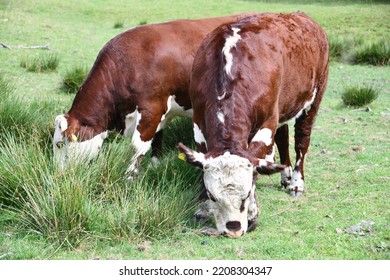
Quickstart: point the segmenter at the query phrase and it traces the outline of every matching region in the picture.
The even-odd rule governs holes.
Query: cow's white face
[[[104,140],[107,136],[108,132],[106,131],[99,134],[93,137],[92,139],[81,142],[79,143],[76,135],[65,136],[64,133],[68,127],[68,122],[64,115],[60,115],[55,118],[55,131],[53,137],[53,149],[55,162],[62,168],[69,164],[73,163],[77,163],[83,161],[87,162],[96,157],[100,149]]]
[[[254,177],[256,173],[265,174],[271,174],[282,171],[287,166],[275,164],[264,159],[259,159],[253,158],[254,165],[249,159],[235,155],[226,152],[222,155],[215,157],[208,157],[202,153],[194,151],[179,142],[179,149],[185,154],[184,158],[181,154],[180,158],[184,159],[190,164],[203,169],[204,175],[204,183],[209,199],[206,203],[206,212],[210,212],[214,215],[218,232],[221,234],[226,234],[228,237],[237,238],[241,236],[247,231],[253,230],[257,226],[258,210],[255,193],[255,186]]]
[[[257,214],[257,208],[254,194],[255,188],[253,181],[254,166],[250,163],[248,159],[227,153],[215,158],[206,159],[203,164],[204,178],[204,183],[210,199],[209,205],[210,211],[214,216],[218,232],[233,238],[237,238],[243,235],[248,230],[248,220],[253,220]],[[248,208],[250,208],[249,215],[248,215]]]

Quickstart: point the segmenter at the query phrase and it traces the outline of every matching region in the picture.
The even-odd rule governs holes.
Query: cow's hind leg
[[[310,143],[310,138],[312,129],[319,107],[325,88],[323,87],[318,90],[314,90],[313,94],[317,94],[316,95],[313,102],[310,106],[310,108],[305,108],[300,116],[296,119],[295,128],[295,142],[296,162],[290,182],[288,189],[289,194],[293,196],[298,197],[302,195],[304,191],[304,165],[305,157],[307,153]]]
[[[290,182],[292,174],[292,168],[289,153],[289,129],[288,124],[282,124],[277,130],[275,136],[275,142],[277,146],[279,152],[280,162],[281,164],[286,165],[286,167],[281,173],[281,184],[285,189],[290,183]]]

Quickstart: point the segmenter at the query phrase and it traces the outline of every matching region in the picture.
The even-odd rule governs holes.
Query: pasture
[[[183,1],[167,0],[145,1],[118,1],[0,0],[0,89],[0,259],[323,259],[390,259],[390,68],[389,64],[390,20],[390,5],[384,1],[317,1],[313,0],[279,1]],[[148,156],[143,162],[145,173],[135,181],[127,181],[124,174],[132,154],[129,140],[113,133],[104,144],[102,154],[88,166],[75,164],[64,173],[52,163],[52,138],[54,117],[70,109],[74,94],[61,90],[64,77],[71,69],[90,69],[99,51],[109,39],[131,27],[181,18],[200,18],[244,12],[290,12],[299,10],[307,13],[325,29],[333,46],[342,52],[332,57],[328,86],[313,131],[305,168],[306,192],[300,199],[290,197],[279,185],[279,175],[258,177],[257,194],[260,210],[259,224],[256,230],[236,240],[206,236],[200,232],[203,225],[195,223],[192,217],[200,190],[200,172],[178,159],[177,143],[181,141],[193,147],[191,123],[189,119],[179,119],[170,125],[165,134],[163,160],[157,168],[148,168]],[[341,93],[349,86],[371,86],[380,90],[378,98],[367,106],[355,108],[342,105]],[[356,52],[378,43],[384,45],[385,58],[377,65],[360,62],[354,65]],[[48,58],[57,65],[46,71],[30,70],[22,65]],[[290,148],[293,156],[293,122],[290,126]]]

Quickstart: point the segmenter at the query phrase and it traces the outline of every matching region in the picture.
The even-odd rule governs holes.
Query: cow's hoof
[[[286,187],[290,185],[290,181],[289,180],[287,181],[281,180],[281,185],[284,189],[288,188]]]
[[[287,166],[281,173],[281,186],[285,188],[287,188],[290,184],[293,172],[292,173],[292,168],[291,166]]]
[[[290,196],[294,197],[298,197],[302,196],[304,192],[303,190],[299,190],[298,187],[292,187],[294,188],[289,188],[288,193],[289,191]]]
[[[127,173],[127,180],[129,181],[133,181],[137,179],[138,177],[138,172],[134,172],[130,173]]]
[[[155,156],[153,156],[150,161],[149,166],[149,167],[156,168],[158,167],[160,163],[159,159]]]

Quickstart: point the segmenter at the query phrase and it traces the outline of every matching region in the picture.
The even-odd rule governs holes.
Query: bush
[[[76,67],[66,72],[62,82],[61,90],[68,93],[76,93],[84,81],[87,76],[89,71],[87,67],[79,66]]]
[[[351,86],[346,89],[341,95],[342,100],[345,105],[348,106],[359,107],[367,105],[376,100],[379,94],[379,90],[374,88],[373,86],[366,86],[362,87],[356,86]]]
[[[54,54],[44,55],[41,54],[32,58],[31,57],[27,58],[23,58],[20,63],[20,66],[27,69],[27,71],[34,72],[52,72],[56,70],[59,64],[60,59],[59,58],[57,54]]]

